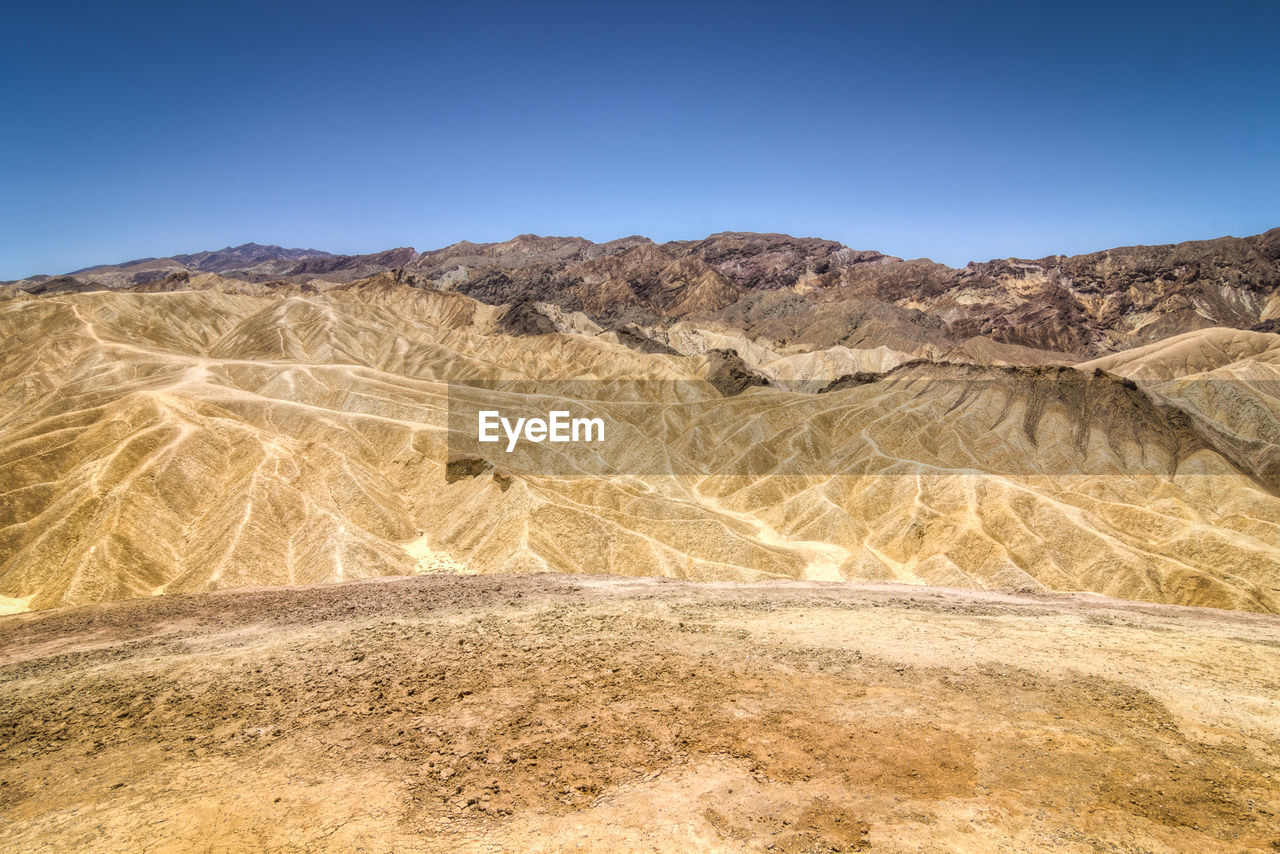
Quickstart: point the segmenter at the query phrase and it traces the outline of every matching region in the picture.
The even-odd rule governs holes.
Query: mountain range
[[[952,267],[784,235],[730,233],[660,245],[639,236],[605,243],[525,235],[506,242],[348,256],[254,244],[21,280],[0,286],[0,607],[12,611],[232,587],[314,584],[387,575],[556,571],[721,580],[779,579],[892,581],[953,587],[1087,591],[1131,599],[1270,612],[1280,610],[1280,341],[1280,229],[1257,236]],[[521,404],[591,406],[630,437],[622,468],[610,476],[568,476],[563,468],[512,470],[500,457],[461,448],[448,414],[461,385],[480,383]]]
[[[778,346],[829,347],[933,345],[941,352],[977,338],[1001,346],[1000,351],[1026,359],[1047,357],[1003,348],[1022,347],[1047,352],[1050,358],[1093,356],[1159,340],[1170,335],[1213,326],[1271,331],[1280,315],[1280,228],[1262,234],[1157,246],[1122,247],[1085,255],[996,260],[953,268],[924,259],[905,260],[871,250],[855,250],[833,241],[774,234],[719,233],[702,240],[657,244],[644,237],[630,237],[599,244],[582,239],[523,235],[499,244],[462,243],[422,253],[406,246],[366,255],[337,255],[317,250],[247,244],[222,250],[92,267],[62,277],[37,276],[7,285],[34,294],[100,289],[175,288],[204,272],[249,283],[344,284],[386,271],[412,286],[454,291],[492,305],[536,301],[583,313],[611,326],[691,319],[718,322]]]

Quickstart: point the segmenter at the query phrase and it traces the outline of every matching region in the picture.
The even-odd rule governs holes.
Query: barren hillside
[[[0,308],[0,600],[8,611],[230,587],[318,583],[416,573],[600,572],[698,579],[884,580],[981,588],[1083,590],[1148,601],[1269,611],[1280,609],[1280,461],[1277,457],[1276,334],[1208,329],[1071,368],[1030,359],[1020,367],[995,356],[1028,355],[992,339],[974,339],[941,355],[927,347],[784,347],[707,320],[620,328],[542,301],[493,306],[453,291],[419,286],[400,271],[347,283],[261,284],[204,272],[166,286],[33,294],[11,288]],[[622,438],[602,469],[547,456],[522,469],[490,448],[451,476],[445,465],[467,438],[446,417],[463,383],[501,387],[512,406],[590,406]],[[756,256],[751,267],[712,254],[739,274],[767,282],[772,255]]]
[[[0,623],[0,843],[4,851],[644,851],[903,852],[1268,851],[1280,842],[1275,818],[1280,812],[1280,634],[1274,617],[1119,602],[1085,595],[1014,596],[889,585],[854,588],[811,583],[709,584],[587,577],[438,577],[152,599],[9,617]]]

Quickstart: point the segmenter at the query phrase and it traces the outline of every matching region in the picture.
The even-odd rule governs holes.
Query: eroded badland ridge
[[[0,603],[12,611],[232,587],[330,582],[390,574],[555,571],[725,579],[887,580],[963,587],[1077,590],[1158,602],[1273,612],[1280,608],[1280,335],[1280,229],[1262,235],[954,268],[785,235],[729,234],[660,245],[640,236],[604,243],[527,235],[499,244],[462,243],[424,254],[407,247],[359,257],[258,245],[132,262],[0,285]],[[659,420],[680,438],[671,454],[713,447],[719,469],[665,473],[642,442],[620,476],[587,478],[501,473],[480,459],[447,476],[449,382],[564,383],[641,434]],[[831,464],[820,470],[787,468],[799,452]]]

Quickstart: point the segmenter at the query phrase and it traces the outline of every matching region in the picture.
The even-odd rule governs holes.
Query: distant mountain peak
[[[314,249],[287,248],[277,245],[265,245],[252,242],[233,247],[226,247],[221,250],[171,256],[172,260],[187,267],[204,272],[221,272],[253,266],[267,262],[278,261],[297,261],[309,258],[327,258],[334,257],[331,253]]]

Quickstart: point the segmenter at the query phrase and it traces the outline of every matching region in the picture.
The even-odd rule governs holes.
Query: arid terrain
[[[905,586],[774,582],[739,584],[542,575],[397,579],[157,598],[17,615],[0,620],[0,846],[4,851],[207,852],[260,851],[1051,851],[1242,852],[1280,849],[1280,622],[1273,616],[1122,602],[1077,594],[1014,595]]]
[[[1280,607],[1280,336],[1268,330],[1280,314],[1280,230],[1265,235],[954,269],[783,235],[723,235],[681,244],[524,237],[506,243],[350,257],[258,246],[106,267],[0,285],[0,609],[10,612],[178,592],[426,573],[607,573],[709,580],[867,580],[992,589],[1074,590],[1147,601],[1273,612]],[[507,405],[589,410],[609,422],[612,445],[595,461],[548,453],[520,468],[493,446],[477,449],[448,414],[476,382]],[[1013,325],[974,326],[977,314]]]
[[[1227,852],[1280,851],[1280,229],[1256,236],[951,267],[787,235],[724,234],[676,243],[539,238],[352,256],[255,244],[0,283],[0,851],[645,851]],[[477,412],[498,407],[513,415],[569,410],[601,421],[599,445],[527,444],[517,451],[478,441]]]

